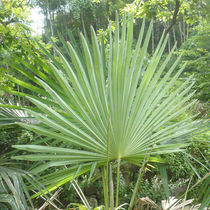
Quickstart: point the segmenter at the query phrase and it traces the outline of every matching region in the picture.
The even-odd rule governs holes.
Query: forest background
[[[110,24],[113,31],[115,30],[114,22],[116,10],[121,17],[124,13],[133,13],[135,22],[134,29],[134,40],[137,40],[142,22],[142,18],[146,16],[146,28],[148,28],[151,20],[153,23],[153,29],[146,60],[149,62],[151,57],[154,53],[164,30],[164,36],[168,35],[168,40],[164,55],[166,57],[176,43],[176,49],[170,62],[174,62],[178,55],[183,54],[179,65],[181,66],[187,61],[185,69],[176,85],[179,86],[192,74],[196,84],[192,87],[197,91],[194,96],[197,100],[196,104],[191,109],[186,112],[186,116],[181,116],[177,121],[181,120],[187,116],[192,116],[196,113],[200,114],[195,118],[199,120],[208,119],[209,113],[210,85],[210,0],[137,0],[58,0],[0,0],[0,85],[1,107],[5,108],[8,102],[15,106],[19,103],[24,106],[31,103],[26,99],[21,99],[21,96],[15,96],[17,91],[21,90],[27,93],[28,89],[24,87],[27,82],[27,78],[22,76],[28,72],[21,72],[16,70],[22,66],[22,60],[38,69],[40,68],[37,62],[37,57],[44,63],[43,49],[39,49],[41,44],[47,52],[54,53],[50,38],[62,49],[61,36],[67,41],[73,34],[78,43],[80,30],[89,38],[91,33],[90,25],[96,30],[98,41],[103,37],[107,43],[109,39],[108,25]],[[209,135],[209,131],[204,130],[191,138],[195,140],[187,149],[188,156],[178,153],[165,155],[167,160],[165,164],[167,170],[169,191],[171,195],[175,195],[184,189],[184,192],[190,186],[192,186],[209,172],[209,147],[208,143]],[[23,128],[13,124],[8,119],[0,126],[0,145],[1,149],[0,154],[3,161],[2,165],[15,153],[11,145],[31,143],[41,139],[36,134]],[[159,205],[166,195],[163,189],[164,185],[160,177],[160,173],[156,166],[153,171],[148,170],[144,175],[145,182],[143,182],[138,197],[149,197]],[[129,201],[131,196],[131,190],[134,186],[138,171],[137,167],[128,168],[126,165],[122,167],[122,173],[120,179],[119,203],[125,203]],[[102,204],[103,197],[102,193],[99,189],[103,187],[101,182],[89,184],[87,180],[87,175],[83,175],[79,180],[81,187],[88,199],[92,198],[97,204],[94,205]],[[42,35],[35,35],[30,26],[30,22],[29,18],[31,9],[38,6],[44,16],[44,26]],[[66,206],[71,203],[81,203],[80,198],[75,192],[73,188],[68,184],[62,185],[63,189],[58,197],[62,204]],[[198,198],[198,187],[188,193],[187,198]],[[31,168],[30,163],[24,163],[21,168],[27,170]],[[41,201],[36,201],[38,206]]]

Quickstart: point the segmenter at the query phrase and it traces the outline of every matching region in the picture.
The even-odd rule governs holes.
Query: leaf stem
[[[104,190],[105,198],[105,209],[108,210],[109,208],[109,155],[110,139],[110,112],[108,107],[108,120],[107,135],[107,152],[106,165],[104,169],[105,177],[104,176],[105,180],[105,186]]]
[[[116,194],[116,202],[115,206],[117,209],[118,205],[118,201],[119,193],[119,188],[120,174],[120,163],[121,159],[119,158],[118,157],[117,166],[117,179]]]
[[[103,167],[102,176],[103,185],[104,195],[105,209],[106,210],[108,210],[109,206],[108,208],[108,195],[106,183],[106,167],[105,166]]]
[[[112,166],[110,162],[109,168],[110,166],[109,171],[109,180],[110,194],[110,209],[113,210],[114,210],[114,190],[113,183],[112,170]]]
[[[142,180],[144,172],[146,168],[147,162],[149,162],[145,159],[141,168],[140,167],[138,178],[133,192],[131,200],[129,206],[128,210],[132,210],[133,206],[134,206],[137,194]]]

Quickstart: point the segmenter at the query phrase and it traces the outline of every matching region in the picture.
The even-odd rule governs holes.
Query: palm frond
[[[1,203],[4,203],[7,207],[9,210],[9,206],[13,209],[28,209],[28,207],[33,207],[33,203],[32,203],[26,183],[29,181],[30,183],[35,182],[36,182],[36,179],[29,173],[23,170],[13,167],[14,163],[3,160],[1,160],[0,165],[0,199]],[[35,188],[39,190],[43,188],[37,183],[36,183],[37,187]]]
[[[21,104],[18,102],[14,102],[14,100],[12,100],[5,98],[1,98],[0,101],[0,126],[14,125],[15,123],[20,122],[32,123],[36,123],[36,120],[32,118],[34,117],[29,116],[28,112],[23,110]]]
[[[17,163],[12,162],[4,159],[0,159],[0,203],[5,206],[4,209],[21,209],[25,210],[30,209],[34,209],[34,207],[32,199],[35,197],[32,196],[32,191],[35,192],[42,192],[44,191],[51,194],[39,181],[40,177],[32,175],[33,174],[23,170],[16,167]],[[48,203],[50,202],[50,198],[46,195],[45,195],[41,197]],[[54,203],[52,205],[56,206]]]
[[[26,84],[13,78],[13,81],[33,91],[36,95],[24,94],[34,104],[37,109],[24,109],[41,123],[34,125],[30,125],[23,123],[18,123],[23,127],[60,142],[63,148],[54,146],[21,145],[15,146],[16,148],[35,153],[23,156],[16,156],[15,159],[26,159],[32,161],[44,160],[49,162],[39,167],[39,172],[52,165],[67,164],[90,164],[94,163],[103,164],[108,160],[112,161],[120,159],[133,163],[137,163],[147,157],[153,157],[160,154],[182,151],[189,143],[185,137],[196,129],[197,124],[190,119],[172,123],[172,120],[184,112],[196,102],[191,100],[193,93],[191,89],[194,82],[190,76],[178,89],[172,89],[185,67],[177,71],[177,65],[180,60],[179,56],[169,69],[165,68],[175,50],[175,46],[164,61],[160,63],[167,41],[163,36],[149,62],[145,63],[146,56],[152,30],[152,22],[145,35],[144,29],[145,25],[144,21],[137,41],[134,48],[133,27],[133,16],[124,17],[121,31],[118,16],[116,19],[115,32],[110,31],[110,36],[108,56],[106,54],[104,44],[99,44],[93,27],[91,31],[91,43],[81,34],[82,49],[76,48],[69,42],[65,43],[65,53],[54,44],[55,51],[59,57],[59,61],[42,48],[49,60],[49,63],[39,62],[42,67],[42,71],[37,70],[28,64],[23,63],[30,73],[26,75],[29,79],[35,74],[36,85]]]

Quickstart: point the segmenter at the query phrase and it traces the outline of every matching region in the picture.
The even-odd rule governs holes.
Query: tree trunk
[[[168,52],[170,53],[171,48],[170,39],[170,33],[168,33]]]
[[[47,9],[43,9],[45,18],[45,22],[46,32],[49,37],[49,26],[48,13],[48,9],[46,8]]]
[[[166,37],[166,36],[172,28],[176,23],[179,10],[180,6],[180,4],[179,0],[175,0],[176,2],[175,9],[173,15],[172,21],[170,25],[169,23],[169,25],[166,29],[165,31],[164,38]]]
[[[152,20],[153,24],[152,37],[152,54],[154,54],[154,20]]]
[[[54,34],[52,23],[51,11],[50,10],[49,0],[47,0],[48,16],[49,18],[50,32],[52,33],[49,35],[53,36]]]
[[[185,22],[183,17],[183,39],[184,43],[186,40],[185,27]]]
[[[174,26],[172,31],[173,31],[174,45],[176,42],[176,36]]]
[[[179,22],[179,29],[180,33],[181,45],[183,43],[182,30],[181,22]]]

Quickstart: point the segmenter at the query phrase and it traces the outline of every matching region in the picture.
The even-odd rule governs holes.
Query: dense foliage
[[[0,98],[0,136],[1,158],[10,158],[20,154],[17,159],[31,160],[36,162],[17,161],[18,167],[10,167],[10,162],[0,163],[0,176],[3,181],[0,187],[0,206],[8,209],[10,200],[14,208],[26,208],[33,205],[29,196],[41,190],[42,186],[34,191],[33,182],[45,184],[45,191],[60,192],[59,185],[63,188],[58,198],[61,202],[50,203],[56,209],[58,205],[62,208],[69,207],[71,203],[83,203],[80,208],[96,207],[104,203],[106,208],[111,207],[130,202],[136,196],[137,206],[140,198],[148,197],[161,207],[161,201],[170,195],[178,197],[182,195],[186,199],[194,198],[196,203],[203,203],[201,207],[208,206],[210,201],[208,197],[209,175],[209,134],[207,121],[209,117],[210,79],[210,39],[209,14],[210,4],[209,0],[168,0],[164,1],[152,0],[119,0],[115,1],[105,0],[63,0],[59,1],[53,0],[0,0]],[[41,8],[45,18],[43,33],[41,37],[33,37],[29,19],[30,10],[37,6]],[[18,179],[17,185],[21,200],[9,181]],[[202,126],[194,134],[186,136],[187,132],[198,128],[198,124]],[[41,175],[38,180],[32,178],[28,172]],[[33,203],[39,207],[44,204],[41,198]],[[132,14],[134,19],[129,21],[122,18]],[[116,10],[119,15],[119,24],[115,22]],[[24,152],[14,149],[11,145],[23,145],[14,147],[25,150]],[[185,146],[184,142],[188,144],[185,150],[180,149]],[[81,189],[88,200],[80,193]],[[141,184],[139,188],[135,188],[137,183]],[[179,79],[172,81],[179,74]],[[162,88],[161,83],[167,78]],[[114,188],[116,195],[111,195]],[[79,35],[80,30],[85,35]],[[167,71],[172,71],[169,77]],[[136,165],[131,166],[126,161]],[[7,179],[5,173],[10,174]],[[32,197],[38,197],[39,193]],[[179,70],[184,66],[184,70]]]

